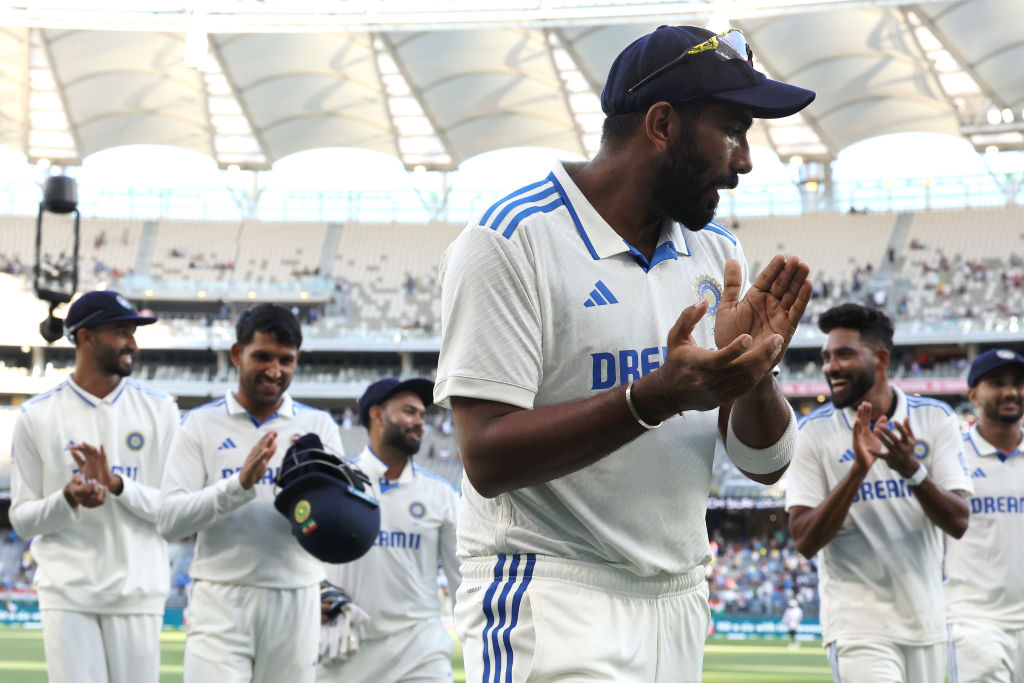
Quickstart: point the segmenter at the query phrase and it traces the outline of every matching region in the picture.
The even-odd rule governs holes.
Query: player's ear
[[[888,371],[891,358],[890,352],[888,350],[885,346],[880,344],[875,353],[877,366],[884,371]]]
[[[371,406],[368,412],[369,422],[372,426],[374,419],[380,420],[382,414],[383,408],[381,404],[376,404],[378,405]]]
[[[242,347],[236,342],[232,344],[230,351],[231,360],[234,366],[240,367],[240,363]]]
[[[664,152],[669,146],[672,134],[680,134],[674,127],[678,125],[678,118],[672,105],[667,102],[658,102],[651,106],[648,110],[644,120],[643,127],[645,135],[658,151]]]

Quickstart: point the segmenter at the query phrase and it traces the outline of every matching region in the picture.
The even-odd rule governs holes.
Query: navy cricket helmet
[[[281,489],[274,500],[274,507],[289,520],[292,533],[303,548],[315,557],[325,562],[338,564],[358,559],[370,549],[378,535],[380,524],[379,502],[370,494],[369,480],[363,472],[343,462],[339,458],[325,450],[319,437],[312,433],[301,436],[286,452],[274,484]]]

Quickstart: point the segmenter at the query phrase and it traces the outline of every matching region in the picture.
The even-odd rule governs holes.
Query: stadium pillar
[[[407,351],[399,352],[400,360],[400,377],[409,377],[413,376],[414,372],[413,356],[412,352]]]
[[[829,159],[822,164],[824,175],[823,209],[828,212],[833,212],[837,209],[832,170],[834,160]]]
[[[216,351],[216,380],[227,380],[229,376],[229,371],[230,365],[228,351],[223,349],[221,349]]]
[[[32,367],[31,374],[32,377],[43,377],[45,373],[45,359],[44,348],[40,346],[33,346],[31,352],[31,363]]]

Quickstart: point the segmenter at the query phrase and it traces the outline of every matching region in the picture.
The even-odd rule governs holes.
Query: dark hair
[[[242,313],[236,325],[236,340],[239,345],[243,346],[251,342],[256,332],[262,332],[273,336],[278,343],[297,349],[301,347],[302,340],[301,325],[296,316],[288,309],[280,305],[269,303],[262,303],[249,308]]]
[[[644,120],[647,112],[632,112],[628,113],[612,115],[606,117],[602,125],[601,143],[614,147],[628,139],[635,133]]]
[[[607,116],[603,122],[601,140],[602,144],[607,144],[614,147],[629,139],[642,126],[647,114],[647,110]],[[672,105],[676,113],[687,123],[694,123],[700,114],[711,101],[704,99],[698,99]]]
[[[851,329],[858,330],[862,338],[869,339],[882,343],[891,356],[893,349],[893,336],[894,328],[892,320],[879,310],[854,303],[845,303],[834,307],[821,314],[818,325],[822,332],[827,334],[837,328]]]

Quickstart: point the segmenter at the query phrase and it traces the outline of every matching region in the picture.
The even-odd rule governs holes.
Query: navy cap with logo
[[[368,477],[361,471],[325,450],[318,435],[311,433],[299,437],[284,455],[274,484],[280,488],[273,505],[289,522],[292,534],[307,552],[324,562],[343,563],[358,559],[371,548],[378,535],[380,524],[379,502],[373,497]]]
[[[968,386],[974,388],[987,373],[1007,365],[1013,365],[1024,372],[1024,356],[1009,349],[992,349],[979,354],[971,364],[968,376]]]
[[[369,386],[358,401],[358,412],[360,424],[365,427],[369,427],[369,411],[372,406],[380,404],[400,393],[411,392],[420,397],[426,408],[433,404],[433,395],[434,383],[428,379],[417,378],[401,381],[395,378],[385,378]]]
[[[816,96],[813,91],[770,79],[754,68],[752,52],[739,30],[734,29],[718,34],[703,28],[688,26],[662,26],[628,45],[613,62],[601,96],[602,111],[607,115],[643,112],[657,102],[677,103],[701,99],[730,102],[747,107],[756,118],[780,118],[796,113],[811,103]]]
[[[75,334],[79,329],[91,329],[111,322],[131,321],[139,325],[147,325],[157,322],[157,317],[140,315],[126,298],[116,292],[109,290],[96,290],[85,293],[71,305],[65,318],[64,325],[65,336],[73,343]]]

